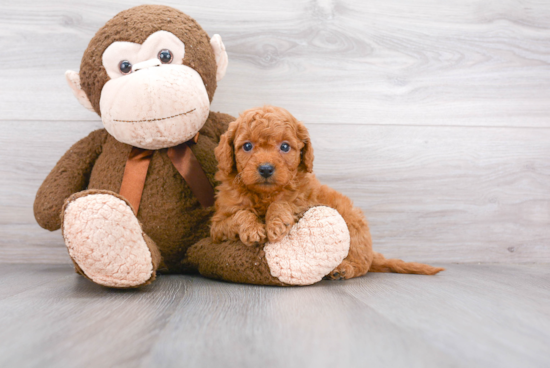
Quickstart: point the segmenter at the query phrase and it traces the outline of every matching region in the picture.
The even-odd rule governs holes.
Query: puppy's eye
[[[280,150],[284,152],[289,152],[291,147],[290,146],[288,143],[282,143],[280,147]]]
[[[244,151],[251,151],[253,147],[252,143],[248,142],[247,142],[242,146]]]
[[[172,60],[172,55],[171,51],[167,49],[162,49],[158,54],[158,59],[162,62],[160,63],[166,64],[170,63]]]
[[[129,61],[125,60],[124,60],[119,63],[119,70],[120,70],[122,74],[128,74],[130,73],[132,69],[132,65]]]

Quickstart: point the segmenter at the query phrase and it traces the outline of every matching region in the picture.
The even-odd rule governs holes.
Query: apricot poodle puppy
[[[221,182],[217,189],[216,212],[212,218],[211,237],[216,242],[239,239],[248,246],[280,241],[308,209],[317,206],[328,206],[338,211],[347,224],[350,235],[350,247],[348,255],[341,264],[326,277],[330,279],[347,279],[364,275],[369,271],[426,274],[435,274],[444,269],[418,263],[409,263],[394,259],[386,259],[380,254],[373,251],[371,237],[367,222],[361,210],[354,206],[348,197],[319,182],[313,173],[313,150],[307,128],[283,108],[265,106],[244,111],[237,120],[231,123],[215,151],[218,164],[216,179]]]

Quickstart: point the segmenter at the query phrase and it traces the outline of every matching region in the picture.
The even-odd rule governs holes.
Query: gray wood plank
[[[410,2],[395,0],[376,3],[356,1],[302,0],[241,2],[212,0],[200,2],[186,1],[147,1],[175,6],[195,17],[210,34],[221,33],[227,47],[230,63],[226,79],[221,82],[213,108],[233,114],[250,107],[267,103],[284,106],[299,114],[308,114],[308,120],[319,123],[498,126],[548,127],[550,67],[550,3],[542,1],[447,1],[441,5],[429,0]],[[102,0],[93,2],[60,0],[44,2],[25,0],[16,2],[3,1],[0,21],[0,119],[94,120],[96,116],[77,105],[65,84],[63,74],[66,69],[78,69],[82,52],[97,29],[119,11],[143,2]]]
[[[29,290],[39,288],[48,283],[56,282],[60,279],[70,277],[71,273],[69,271],[73,269],[72,266],[65,265],[41,264],[36,265],[20,264],[2,264],[0,267],[0,300],[10,297]]]
[[[138,290],[114,290],[100,287],[75,274],[70,266],[53,266],[35,273],[35,282],[40,284],[42,277],[52,273],[57,273],[63,277],[37,287],[0,300],[0,342],[0,366],[51,367],[136,367],[147,353],[155,339],[163,328],[173,310],[175,300],[180,300],[185,293],[187,278],[166,276],[151,286]],[[38,265],[27,265],[31,271]]]
[[[550,165],[547,159],[550,155],[550,130],[520,128],[372,126],[313,124],[304,116],[298,116],[308,124],[316,155],[315,170],[321,181],[348,195],[364,210],[370,222],[375,248],[388,256],[428,262],[550,262],[550,179]],[[83,121],[77,122],[0,122],[0,128],[7,133],[0,137],[0,156],[7,158],[0,167],[0,233],[0,262],[69,262],[60,234],[51,234],[36,226],[32,212],[34,196],[43,179],[68,147],[93,129],[100,127],[100,123]],[[23,142],[17,138],[27,137]]]
[[[452,265],[439,277],[425,277],[417,281],[404,275],[389,275],[375,274],[343,284],[342,288],[349,294],[367,304],[382,316],[405,330],[415,334],[417,338],[427,340],[464,366],[525,367],[548,367],[550,363],[550,337],[547,333],[550,329],[550,265],[499,265]]]
[[[376,366],[399,367],[446,367],[457,366],[447,355],[420,339],[412,332],[407,332],[397,325],[389,322],[373,309],[341,291],[338,284],[326,282],[307,288],[285,288],[233,285],[197,278],[186,299],[179,304],[142,366],[184,367],[250,367],[254,366],[283,367],[326,367],[343,366],[347,367]]]
[[[5,130],[0,137],[0,206],[0,263],[70,263],[60,232],[51,233],[39,227],[34,220],[33,209],[34,198],[41,183],[58,160],[71,146],[91,131],[102,127],[101,122],[86,121],[64,122],[43,122],[13,121],[0,123]]]
[[[434,277],[413,275],[373,274],[343,282],[324,281],[311,287],[284,288],[237,285],[204,279],[198,276],[161,276],[154,284],[139,290],[111,290],[97,286],[79,276],[67,265],[32,265],[0,267],[0,366],[51,367],[113,366],[122,367],[207,367],[224,366],[255,367],[332,367],[339,365],[350,367],[379,366],[390,367],[547,367],[550,363],[548,348],[550,341],[550,265],[485,265],[446,265],[448,270]]]

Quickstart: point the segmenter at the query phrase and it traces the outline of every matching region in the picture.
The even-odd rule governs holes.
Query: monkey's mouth
[[[121,120],[113,119],[114,122],[129,123],[135,123],[150,122],[161,121],[171,119],[180,116],[186,115],[196,110],[195,108],[193,109],[182,113],[167,117],[150,119],[138,120]]]

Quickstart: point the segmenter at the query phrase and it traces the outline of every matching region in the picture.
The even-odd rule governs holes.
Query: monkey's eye
[[[285,152],[289,152],[291,147],[290,146],[288,143],[285,142],[281,144],[280,149],[281,151]]]
[[[167,64],[171,62],[173,57],[171,51],[167,49],[162,49],[158,54],[158,58],[163,64]]]
[[[119,68],[122,74],[129,74],[132,70],[132,65],[129,61],[125,60],[124,60],[119,63]]]
[[[253,146],[252,143],[248,142],[246,142],[242,147],[244,151],[248,152],[252,150]]]

